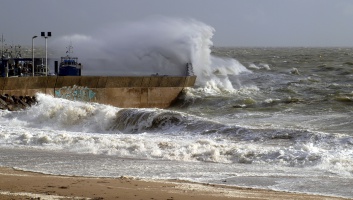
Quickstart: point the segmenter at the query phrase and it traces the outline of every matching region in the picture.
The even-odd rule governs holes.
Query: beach
[[[127,177],[111,178],[84,177],[72,176],[63,176],[49,175],[38,173],[21,171],[10,168],[0,167],[0,199],[11,199],[15,200],[30,199],[101,199],[120,199],[139,200],[143,199],[162,200],[175,200],[180,199],[187,200],[191,199],[195,200],[228,199],[318,199],[343,199],[343,198],[319,196],[302,194],[245,188],[234,187],[218,185],[201,184],[172,180],[168,181],[146,180],[140,180]]]

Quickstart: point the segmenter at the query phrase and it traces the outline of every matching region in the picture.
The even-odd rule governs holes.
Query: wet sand
[[[320,196],[263,190],[222,186],[218,185],[199,184],[179,181],[158,181],[138,180],[126,177],[112,178],[101,178],[47,175],[38,173],[20,171],[9,168],[0,167],[0,199],[11,199],[15,200],[30,199],[79,199],[108,200],[112,199],[133,200],[211,200],[216,199],[220,200],[229,199],[301,199],[344,199],[339,198]]]

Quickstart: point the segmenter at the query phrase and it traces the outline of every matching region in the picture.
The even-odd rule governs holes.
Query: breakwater
[[[36,100],[35,96],[10,96],[6,94],[4,95],[0,95],[0,109],[5,110],[14,111],[24,109],[36,103]]]
[[[184,88],[193,86],[197,76],[154,76],[132,77],[119,77],[97,76],[36,76],[34,77],[6,77],[0,78],[0,94],[3,95],[20,97],[21,96],[35,96],[36,93],[43,93],[56,97],[79,101],[94,102],[125,108],[129,107],[140,108],[144,107],[147,108],[152,107],[163,108],[167,108],[173,103]]]

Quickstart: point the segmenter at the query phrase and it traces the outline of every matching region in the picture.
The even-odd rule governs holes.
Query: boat
[[[57,64],[55,64],[55,73],[59,76],[81,76],[81,71],[82,67],[81,63],[78,62],[78,59],[79,58],[70,56],[70,55],[72,52],[72,45],[71,44],[68,48],[67,53],[66,51],[67,55],[65,57],[61,57],[60,65],[58,69],[57,66]]]

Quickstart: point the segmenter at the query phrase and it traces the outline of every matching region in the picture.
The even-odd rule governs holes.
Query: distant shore
[[[220,200],[231,199],[236,199],[240,200],[245,199],[306,199],[318,200],[321,199],[345,199],[343,198],[311,195],[283,192],[224,186],[192,183],[177,181],[155,181],[139,180],[126,177],[114,178],[101,178],[87,177],[65,176],[48,175],[37,173],[21,171],[10,168],[0,167],[0,199],[11,199],[15,200],[30,199],[91,199],[98,200],[109,199],[150,200],[211,200],[216,199]]]

